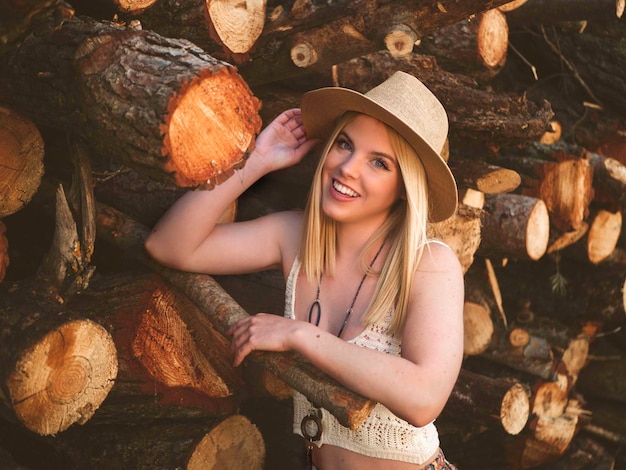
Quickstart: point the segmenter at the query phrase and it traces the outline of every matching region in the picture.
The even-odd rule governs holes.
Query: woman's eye
[[[351,144],[345,139],[343,138],[338,138],[335,143],[336,146],[340,149],[350,151],[352,148]]]
[[[377,158],[373,160],[374,167],[387,170],[389,170],[389,167],[386,161],[382,158]]]

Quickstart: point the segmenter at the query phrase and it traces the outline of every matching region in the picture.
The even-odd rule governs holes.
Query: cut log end
[[[396,25],[392,30],[388,32],[384,39],[385,45],[387,49],[393,57],[403,57],[412,53],[415,44],[418,39],[417,33],[407,26],[405,25]]]
[[[232,468],[233,462],[237,462],[237,467],[254,470],[260,470],[264,467],[265,455],[265,447],[263,438],[258,428],[242,415],[235,415],[226,419],[205,436],[195,449],[187,466],[187,470],[199,470]]]
[[[503,65],[506,59],[508,44],[508,26],[506,17],[499,9],[492,9],[483,14],[479,28],[477,42],[479,55],[484,63],[488,68],[498,67]]]
[[[523,430],[530,416],[530,406],[529,393],[522,384],[516,383],[505,395],[502,401],[501,412],[500,418],[503,427],[510,435],[517,435]]]
[[[230,67],[226,66],[219,71],[199,77],[182,90],[174,103],[170,103],[171,115],[167,121],[164,154],[170,156],[168,171],[175,173],[176,183],[180,186],[191,186],[204,185],[209,188],[222,182],[230,176],[234,170],[243,167],[247,153],[254,145],[255,137],[261,126],[261,119],[259,115],[260,101],[251,92],[244,80]]]
[[[16,212],[23,208],[31,199],[37,190],[44,172],[43,162],[44,150],[43,140],[37,128],[30,120],[7,108],[0,107],[0,182],[0,218]]]
[[[622,226],[622,216],[621,212],[612,212],[604,210],[600,210],[592,222],[587,235],[587,250],[589,261],[594,264],[598,264],[610,256],[617,246]]]
[[[477,355],[483,353],[488,347],[492,339],[494,331],[494,327],[489,308],[485,304],[470,301],[466,301],[463,308],[464,328],[464,353],[467,355]]]
[[[547,250],[549,239],[549,214],[546,204],[539,198],[531,211],[528,220],[526,236],[526,246],[528,255],[531,260],[538,260],[544,255]]]
[[[262,0],[250,0],[233,2],[224,0],[213,0],[208,3],[208,14],[220,42],[232,52],[242,54],[246,53],[251,49],[263,30],[265,18],[266,1]]]
[[[318,56],[316,51],[313,47],[306,43],[298,43],[292,47],[291,52],[291,59],[294,64],[298,67],[303,68],[309,67],[315,64],[318,60]]]
[[[27,428],[41,435],[53,435],[66,429],[73,424],[86,422],[99,407],[108,394],[117,375],[118,364],[115,345],[109,333],[101,326],[89,320],[76,320],[63,325],[40,340],[24,353],[8,380],[8,389],[16,416]]]

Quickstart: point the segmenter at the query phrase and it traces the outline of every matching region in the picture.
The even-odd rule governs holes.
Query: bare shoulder
[[[418,272],[422,271],[423,272],[447,272],[456,273],[462,276],[462,268],[459,259],[451,248],[443,242],[436,240],[431,240],[424,245],[423,253],[418,268]]]

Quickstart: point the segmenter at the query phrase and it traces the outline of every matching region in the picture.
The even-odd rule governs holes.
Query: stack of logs
[[[620,466],[619,449],[626,441],[624,402],[626,369],[623,347],[616,346],[626,319],[626,236],[621,224],[626,206],[626,104],[624,94],[623,1],[530,0],[509,2],[495,0],[395,2],[357,1],[228,2],[215,0],[99,1],[26,0],[0,5],[0,177],[0,410],[0,468],[301,468],[270,446],[271,436],[241,411],[255,399],[269,397],[287,407],[292,388],[332,411],[345,426],[357,427],[375,404],[341,386],[294,355],[255,352],[243,368],[233,369],[226,329],[241,317],[261,311],[282,313],[284,281],[278,272],[212,277],[169,270],[147,258],[142,245],[149,228],[183,192],[199,187],[210,189],[245,169],[246,156],[263,124],[298,102],[302,92],[326,84],[366,91],[399,69],[419,77],[437,96],[449,112],[450,136],[446,157],[459,185],[459,210],[450,220],[430,227],[431,235],[445,240],[459,256],[466,278],[464,366],[439,424],[446,454],[463,469],[472,467],[471,458],[458,443],[494,430],[508,442],[491,466],[483,454],[477,468],[579,468],[592,461]],[[299,165],[264,177],[225,213],[222,221],[246,220],[272,211],[303,207],[315,162],[314,155]],[[535,98],[506,88],[505,72],[538,75],[534,63],[555,61],[571,76],[573,103],[547,91]],[[543,271],[556,269],[547,289]],[[524,35],[517,49],[512,30]]]

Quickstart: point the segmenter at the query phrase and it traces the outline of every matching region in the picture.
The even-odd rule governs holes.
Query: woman
[[[294,394],[294,431],[306,437],[308,458],[318,469],[429,469],[454,468],[444,459],[434,422],[444,406],[455,383],[462,360],[462,322],[463,276],[457,257],[445,244],[426,239],[426,223],[447,219],[456,209],[457,194],[454,179],[439,152],[447,136],[447,117],[441,104],[423,84],[409,74],[398,72],[366,94],[342,88],[325,88],[304,94],[300,109],[285,111],[261,132],[246,164],[240,172],[212,190],[190,192],[180,199],[156,226],[145,244],[153,258],[176,269],[213,274],[231,274],[281,268],[287,281],[285,316],[260,313],[240,321],[230,328],[236,366],[253,350],[296,351],[348,388],[378,403],[361,427],[351,430],[341,426],[329,412],[318,408],[299,393]],[[214,223],[230,203],[264,174],[298,163],[321,138],[327,140],[313,180],[305,212],[281,212],[245,222],[220,225]]]

